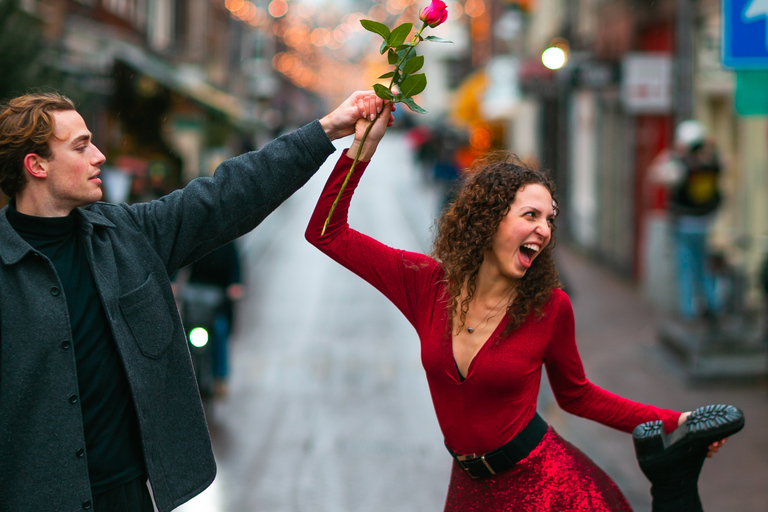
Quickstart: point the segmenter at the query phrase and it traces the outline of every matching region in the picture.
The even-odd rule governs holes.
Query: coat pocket
[[[164,295],[160,286],[153,274],[150,274],[146,281],[137,288],[123,295],[119,299],[120,308],[141,351],[145,356],[155,359],[159,358],[169,346],[172,338],[173,324]]]

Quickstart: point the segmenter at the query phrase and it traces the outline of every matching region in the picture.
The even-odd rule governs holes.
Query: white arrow
[[[752,0],[742,13],[742,17],[746,23],[757,21],[762,17],[768,18],[768,0]],[[766,36],[766,50],[768,50],[768,23],[766,23],[765,38]]]

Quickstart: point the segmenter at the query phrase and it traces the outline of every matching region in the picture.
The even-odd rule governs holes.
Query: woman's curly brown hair
[[[452,320],[458,310],[460,328],[465,325],[469,305],[475,294],[477,276],[485,254],[492,247],[493,237],[516,197],[517,191],[529,184],[540,184],[547,188],[552,196],[556,215],[555,186],[550,176],[545,172],[522,163],[515,155],[507,152],[494,152],[475,162],[466,174],[467,178],[457,192],[455,198],[444,210],[437,224],[437,234],[434,244],[433,257],[441,262],[444,272],[444,282],[447,291],[449,315]],[[550,296],[553,289],[561,286],[552,255],[555,227],[553,223],[551,241],[534,260],[532,265],[519,281],[510,313],[511,319],[503,333],[507,335],[524,321],[532,311],[541,315],[543,307]],[[466,282],[466,295],[459,305],[459,298]]]

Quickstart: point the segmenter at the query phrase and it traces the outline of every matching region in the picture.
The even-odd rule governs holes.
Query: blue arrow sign
[[[727,67],[743,69],[768,69],[768,0],[722,0],[721,8],[722,30],[722,64]]]

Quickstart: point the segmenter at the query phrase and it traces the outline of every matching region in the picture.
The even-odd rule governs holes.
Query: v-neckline
[[[457,361],[455,356],[454,347],[454,337],[452,325],[451,324],[450,337],[450,358],[453,363],[453,367],[455,372],[455,376],[458,380],[459,384],[463,384],[471,374],[474,363],[484,350],[490,341],[499,335],[499,331],[506,323],[509,313],[509,309],[507,309],[497,325],[488,337],[480,346],[471,358],[467,367],[466,375],[462,375]]]

